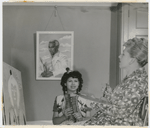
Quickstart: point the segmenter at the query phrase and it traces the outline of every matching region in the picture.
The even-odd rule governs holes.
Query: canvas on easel
[[[3,119],[3,125],[24,125],[26,124],[25,107],[24,102],[23,89],[22,85],[21,72],[13,67],[3,62],[3,99],[2,97],[3,107],[2,115]]]

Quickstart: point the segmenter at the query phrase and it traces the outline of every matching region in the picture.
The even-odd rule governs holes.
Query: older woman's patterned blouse
[[[94,108],[98,107],[100,109],[99,110],[90,120],[85,123],[85,125],[126,125],[130,126],[133,125],[140,126],[144,123],[143,122],[139,116],[139,111],[140,105],[137,104],[141,101],[141,100],[143,97],[148,95],[148,76],[144,68],[141,68],[135,71],[130,75],[123,80],[120,85],[116,86],[116,87],[112,92],[107,95],[106,96],[106,97],[109,101],[112,104],[110,105],[100,103],[96,103],[94,102],[90,105]]]

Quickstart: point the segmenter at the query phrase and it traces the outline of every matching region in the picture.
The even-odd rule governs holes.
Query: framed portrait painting
[[[73,70],[73,62],[74,44],[74,32],[72,31],[37,31],[36,34],[36,80],[60,80],[62,76],[66,71],[66,68],[68,68],[71,70]]]

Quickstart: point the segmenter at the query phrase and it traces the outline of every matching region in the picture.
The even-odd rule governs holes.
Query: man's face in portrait
[[[53,57],[57,52],[57,47],[56,49],[55,44],[51,43],[49,43],[49,51]]]

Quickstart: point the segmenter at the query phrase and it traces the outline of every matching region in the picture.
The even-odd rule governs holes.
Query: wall
[[[113,69],[113,67],[110,62],[110,53],[110,43],[116,43],[116,39],[111,40],[112,35],[116,37],[116,32],[112,32],[112,25],[115,20],[111,15],[113,15],[108,7],[58,7],[58,13],[62,22],[62,25],[58,16],[54,17],[52,14],[54,7],[46,6],[3,6],[3,61],[11,65],[17,69],[21,71],[23,84],[25,105],[26,113],[26,117],[28,121],[42,120],[50,120],[52,117],[52,113],[53,103],[56,95],[62,94],[61,86],[60,85],[60,81],[38,81],[35,79],[36,45],[36,31],[74,31],[74,69],[78,70],[83,74],[84,84],[83,92],[88,92],[98,97],[102,96],[101,90],[103,85],[109,81],[110,64]]]

